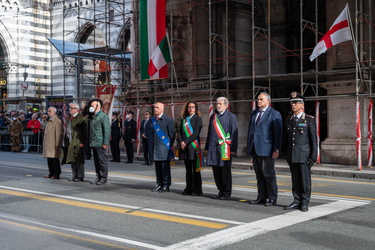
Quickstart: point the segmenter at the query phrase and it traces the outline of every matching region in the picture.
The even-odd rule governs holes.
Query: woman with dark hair
[[[198,109],[198,105],[194,102],[189,101],[185,105],[181,113],[181,123],[180,128],[178,134],[178,142],[180,146],[180,160],[184,160],[186,171],[186,187],[182,194],[185,195],[202,196],[202,181],[200,172],[203,168],[203,153],[200,146],[200,137],[199,137],[202,127],[202,120],[200,111]]]

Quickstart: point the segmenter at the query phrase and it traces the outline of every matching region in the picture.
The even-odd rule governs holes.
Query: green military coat
[[[71,124],[71,142],[66,134],[64,137],[64,142],[62,160],[62,164],[72,163],[73,162],[79,164],[85,164],[85,147],[90,145],[85,145],[88,134],[87,120],[86,117],[79,113],[74,117],[70,120],[67,121],[67,125]],[[79,145],[84,144],[85,146],[80,148]]]

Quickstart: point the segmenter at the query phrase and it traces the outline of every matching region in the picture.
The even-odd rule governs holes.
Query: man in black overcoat
[[[136,122],[133,118],[134,113],[132,111],[128,111],[124,123],[124,132],[123,137],[127,155],[127,163],[133,163],[134,153],[134,147],[133,145],[136,141],[136,130],[137,132]]]
[[[236,153],[238,145],[238,123],[235,115],[227,110],[229,105],[227,98],[223,97],[219,97],[216,102],[216,109],[210,118],[209,125],[205,147],[207,151],[207,158],[206,165],[212,166],[215,182],[220,193],[212,198],[217,199],[226,200],[230,198],[232,190],[232,177],[231,172],[232,156]],[[218,123],[216,119],[219,121],[224,131],[224,138],[218,134],[215,126]],[[222,147],[229,147],[224,156],[222,153]]]

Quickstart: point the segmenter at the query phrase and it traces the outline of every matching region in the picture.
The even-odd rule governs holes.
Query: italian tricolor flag
[[[166,30],[166,0],[140,0],[140,52],[141,74],[141,79],[147,79],[168,78],[168,70],[167,63],[171,61],[170,49],[169,47]]]

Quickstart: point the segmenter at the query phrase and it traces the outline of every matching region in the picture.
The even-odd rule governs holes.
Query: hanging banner
[[[356,151],[358,163],[358,170],[362,170],[362,166],[361,151],[361,134],[360,117],[360,108],[359,101],[356,101],[356,131],[357,135],[356,144]]]
[[[316,163],[319,164],[320,164],[321,160],[320,149],[320,104],[317,100],[316,102],[315,111],[315,112],[316,129],[318,130],[316,132],[317,136],[317,159]]]
[[[140,112],[140,108],[137,108],[137,139],[136,143],[137,151],[137,155],[140,155],[140,146],[141,142],[140,127],[141,123]]]
[[[111,107],[113,102],[114,95],[116,90],[116,85],[96,85],[96,88],[97,98],[100,98],[103,102],[103,104],[102,111],[106,114],[111,117],[110,112]]]
[[[367,138],[368,146],[368,165],[366,165],[370,168],[372,168],[373,152],[373,145],[372,147],[373,141],[372,137],[373,133],[373,115],[372,117],[373,109],[373,100],[371,100],[369,101],[368,110],[368,134]]]

